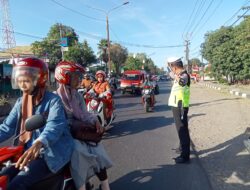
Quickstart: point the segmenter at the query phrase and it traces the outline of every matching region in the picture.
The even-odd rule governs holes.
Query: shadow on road
[[[218,181],[218,184],[223,184],[223,187],[216,187],[216,184],[213,184],[215,189],[239,190],[250,190],[250,155],[246,152],[243,143],[243,139],[247,139],[247,135],[244,133],[236,137],[218,145],[212,148],[211,148],[197,152],[200,158],[202,163],[206,163],[213,162],[213,164],[208,164],[211,166],[208,170],[213,173],[213,181]]]
[[[114,123],[114,126],[107,132],[110,134],[103,139],[108,139],[120,137],[130,135],[136,134],[141,132],[146,131],[152,130],[163,127],[169,126],[174,123],[173,118],[168,118],[161,116],[158,117],[142,118],[138,118],[121,121]]]
[[[136,170],[123,176],[112,183],[111,184],[111,189],[128,190],[168,190],[201,190],[199,189],[207,190],[211,190],[211,188],[208,184],[210,183],[205,178],[201,180],[201,178],[197,175],[203,175],[199,172],[196,171],[199,170],[198,166],[191,163],[187,165],[161,165],[154,169],[150,169]]]
[[[226,100],[229,101],[233,101],[238,100],[243,98],[222,98],[224,99],[219,99],[208,102],[203,102],[190,104],[190,107],[198,106],[208,104],[216,104],[216,105],[219,103],[217,102],[222,102]],[[215,103],[216,101],[217,103]]]
[[[167,111],[171,110],[171,107],[166,104],[157,105],[157,102],[154,108],[155,113],[156,112],[160,112]]]

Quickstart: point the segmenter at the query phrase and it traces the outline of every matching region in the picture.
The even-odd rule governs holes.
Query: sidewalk
[[[247,98],[250,99],[250,85],[226,85],[220,84],[216,82],[212,82],[206,81],[204,82],[202,81],[196,84],[198,84],[203,85],[209,88],[210,88],[224,92],[227,92],[233,95],[239,96],[243,98]]]
[[[250,189],[250,156],[243,145],[243,141],[249,136],[250,126],[250,99],[246,99],[232,95],[226,91],[208,88],[204,85],[197,84],[193,84],[191,88],[191,104],[189,114],[189,124],[190,134],[196,150],[202,165],[208,173],[209,178],[214,190],[243,190]]]

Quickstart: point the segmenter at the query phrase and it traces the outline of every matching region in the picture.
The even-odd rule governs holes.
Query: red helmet
[[[47,79],[48,81],[48,76],[49,70],[47,64],[41,60],[37,58],[31,57],[27,58],[25,58],[19,61],[14,65],[13,64],[12,79],[12,88],[14,89],[18,89],[17,78],[22,75],[28,76],[26,75],[28,75],[32,77],[34,82],[34,85],[40,87],[44,87],[46,84]]]
[[[85,69],[80,65],[76,63],[68,61],[60,61],[56,67],[55,72],[55,78],[58,82],[66,85],[70,83],[70,75],[69,77],[68,73],[75,72],[79,72],[84,73],[85,71]]]
[[[95,77],[97,78],[98,75],[102,75],[105,80],[106,76],[106,73],[104,71],[100,70],[96,72]]]

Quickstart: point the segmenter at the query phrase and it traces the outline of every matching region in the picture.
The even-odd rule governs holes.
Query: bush
[[[7,99],[3,96],[1,97],[0,98],[0,106],[1,106],[5,105],[9,103]]]

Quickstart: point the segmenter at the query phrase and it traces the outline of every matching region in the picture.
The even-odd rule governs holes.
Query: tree
[[[242,82],[250,79],[250,41],[249,37],[250,25],[250,18],[248,18],[235,27],[222,27],[215,31],[205,34],[205,41],[202,45],[202,53],[203,57],[211,63],[212,67],[211,71],[213,76],[218,79],[226,77],[229,83],[232,83],[240,81]]]
[[[84,66],[87,66],[91,64],[92,63],[96,62],[96,56],[94,54],[93,50],[89,46],[86,40],[85,39],[83,43],[78,43],[73,46],[69,47],[69,51],[67,52],[65,52],[65,59],[71,61],[76,62]]]
[[[107,47],[107,41],[106,39],[102,39],[102,41],[101,39],[98,45],[98,54],[97,52],[99,60],[103,61],[105,64],[106,69],[107,71],[108,56],[107,49],[108,45]]]
[[[120,70],[122,66],[124,66],[126,60],[128,56],[128,52],[126,48],[122,47],[120,44],[114,43],[116,44],[112,44],[110,48],[110,54],[113,65],[114,65],[115,73],[120,74],[121,70]]]
[[[156,66],[151,58],[148,58],[146,54],[144,53],[138,53],[135,55],[129,55],[127,60],[125,64],[125,70],[139,70],[143,69],[147,72],[151,73],[152,74],[159,74],[163,72]]]
[[[46,38],[44,40],[40,41],[36,41],[31,45],[32,47],[33,54],[41,58],[45,58],[45,57],[49,59],[49,65],[50,67],[54,67],[58,62],[62,60],[61,46],[60,45],[61,40],[61,36],[67,38],[68,40],[68,46],[69,50],[66,52],[64,52],[65,57],[64,58],[71,61],[74,61],[85,66],[93,62],[95,62],[96,59],[94,54],[92,50],[89,46],[86,40],[81,44],[78,40],[78,36],[74,30],[73,28],[57,23],[51,27]]]

